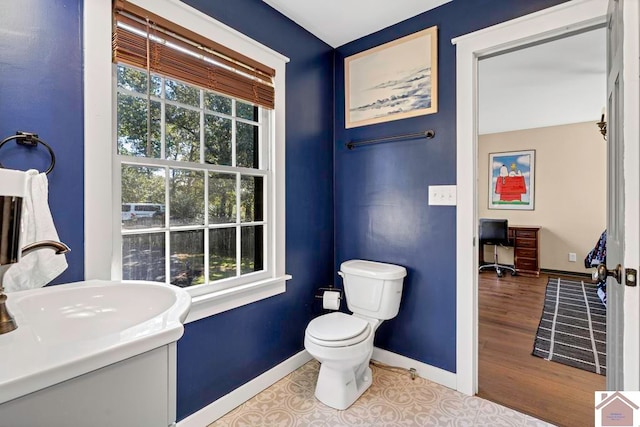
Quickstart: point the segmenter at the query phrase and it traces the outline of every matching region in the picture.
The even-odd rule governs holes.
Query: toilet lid
[[[370,325],[366,320],[340,312],[333,312],[335,313],[326,314],[312,320],[307,327],[307,333],[318,340],[327,341],[345,341],[363,334]]]

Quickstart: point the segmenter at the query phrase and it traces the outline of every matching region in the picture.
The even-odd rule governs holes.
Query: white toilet
[[[379,325],[385,320],[394,318],[398,314],[406,268],[396,265],[360,260],[352,260],[342,263],[338,273],[343,279],[348,309],[354,313],[350,315],[340,312],[334,312],[314,318],[306,328],[304,344],[306,350],[321,363],[315,394],[316,398],[328,406],[341,410],[348,408],[368,389],[372,382],[372,374],[369,363],[373,351],[374,335]]]

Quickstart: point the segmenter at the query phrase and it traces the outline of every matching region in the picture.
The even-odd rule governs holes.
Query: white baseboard
[[[177,427],[205,427],[262,391],[311,360],[312,358],[305,349],[252,380],[177,423]]]
[[[372,359],[388,365],[397,366],[408,369],[412,368],[416,369],[418,375],[421,377],[455,390],[457,386],[456,374],[409,358],[380,348],[374,347]]]

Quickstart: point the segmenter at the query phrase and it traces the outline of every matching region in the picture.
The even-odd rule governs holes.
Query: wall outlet
[[[576,262],[577,260],[576,253],[569,253],[569,262]]]

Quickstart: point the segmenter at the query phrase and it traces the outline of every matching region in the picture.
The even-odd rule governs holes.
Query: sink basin
[[[114,334],[127,335],[164,327],[169,318],[161,315],[168,310],[176,301],[176,293],[166,286],[151,286],[144,284],[115,283],[107,286],[68,287],[64,289],[55,288],[56,292],[35,292],[20,296],[10,294],[12,302],[11,307],[22,316],[40,343],[65,343],[98,339]]]
[[[13,399],[134,356],[178,340],[183,335],[183,323],[188,313],[191,302],[190,296],[184,289],[151,282],[133,282],[129,283],[93,280],[12,293],[8,294],[8,307],[19,325],[17,330],[0,336],[0,353],[2,360],[0,371],[0,404]]]

